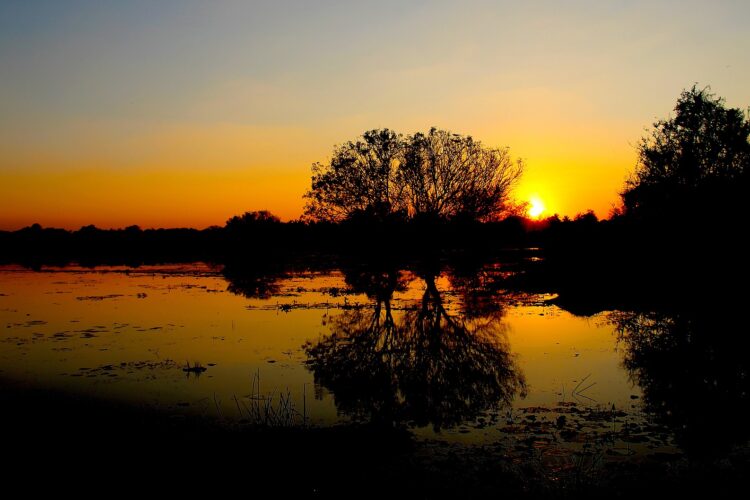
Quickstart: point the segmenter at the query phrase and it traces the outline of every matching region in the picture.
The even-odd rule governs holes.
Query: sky
[[[72,229],[92,223],[100,227],[208,227],[245,211],[267,209],[286,220],[301,216],[312,163],[327,161],[335,145],[354,139],[366,130],[387,127],[407,135],[433,126],[472,136],[491,147],[509,147],[512,155],[525,161],[525,173],[514,194],[519,201],[542,200],[546,214],[574,215],[589,209],[604,217],[618,201],[617,194],[636,163],[636,146],[656,119],[668,117],[682,89],[708,85],[732,107],[750,106],[750,30],[750,1],[387,1],[88,1],[0,0],[0,229],[12,230],[34,223]]]

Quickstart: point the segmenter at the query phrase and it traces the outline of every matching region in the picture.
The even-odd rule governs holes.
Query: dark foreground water
[[[517,463],[532,461],[550,477],[605,468],[610,464],[685,461],[695,456],[721,457],[747,444],[746,425],[736,413],[747,409],[747,362],[723,336],[737,325],[700,311],[613,310],[582,317],[558,307],[556,294],[523,292],[502,286],[515,271],[499,262],[465,274],[447,269],[374,271],[364,268],[318,271],[280,271],[274,274],[241,273],[200,263],[167,266],[27,269],[13,266],[0,267],[0,377],[31,386],[155,409],[171,416],[198,416],[231,426],[324,427],[350,423],[369,423],[408,430],[428,453],[481,446],[492,450],[493,456]]]

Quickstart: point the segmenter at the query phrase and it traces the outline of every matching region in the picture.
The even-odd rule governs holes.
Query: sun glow
[[[543,201],[537,196],[532,196],[529,201],[529,205],[527,211],[528,215],[533,218],[539,218],[545,210],[545,205]]]

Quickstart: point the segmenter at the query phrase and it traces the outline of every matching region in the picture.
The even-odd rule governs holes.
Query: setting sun
[[[535,218],[539,218],[541,214],[545,211],[545,204],[540,198],[536,197],[532,197],[529,201],[529,206],[527,212],[530,217]]]

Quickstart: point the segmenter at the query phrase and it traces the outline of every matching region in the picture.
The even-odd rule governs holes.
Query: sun
[[[529,201],[529,205],[527,211],[528,215],[533,218],[539,218],[541,214],[545,211],[545,207],[544,203],[540,198],[536,196],[532,196]]]

